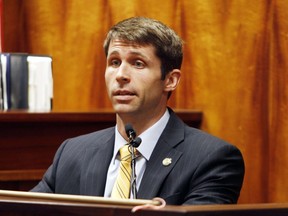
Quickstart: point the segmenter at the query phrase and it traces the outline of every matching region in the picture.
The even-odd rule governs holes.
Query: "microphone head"
[[[125,126],[125,130],[127,135],[130,140],[130,138],[134,139],[136,137],[136,133],[133,128],[131,124],[129,123],[128,122]]]
[[[141,145],[142,139],[139,137],[138,137],[132,141],[131,144],[134,148],[135,148],[139,147],[140,143]]]

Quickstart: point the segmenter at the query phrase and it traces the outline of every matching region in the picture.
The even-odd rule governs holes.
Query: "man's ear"
[[[175,90],[178,85],[178,84],[180,80],[181,75],[181,71],[178,69],[174,69],[166,75],[165,82],[165,86],[164,90],[168,92],[173,91]]]

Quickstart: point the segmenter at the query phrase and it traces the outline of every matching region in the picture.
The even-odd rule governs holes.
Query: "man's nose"
[[[127,64],[123,63],[120,66],[119,68],[118,66],[116,79],[118,82],[129,82],[130,80],[129,66]]]

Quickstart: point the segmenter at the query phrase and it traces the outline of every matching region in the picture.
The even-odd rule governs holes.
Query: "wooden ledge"
[[[45,169],[31,169],[27,170],[0,170],[0,181],[29,181],[40,180],[42,177],[45,171]]]
[[[116,122],[116,118],[114,112],[110,110],[103,110],[87,112],[61,111],[41,112],[32,112],[20,110],[18,111],[4,111],[0,112],[0,123],[25,122],[65,122],[69,123],[76,122],[108,122],[106,121],[112,122]],[[202,112],[198,110],[190,110],[182,109],[180,110],[175,110],[176,114],[185,122],[195,122],[195,124],[200,124],[202,120]]]

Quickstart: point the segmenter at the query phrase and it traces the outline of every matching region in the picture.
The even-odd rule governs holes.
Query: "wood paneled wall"
[[[105,58],[102,45],[105,34],[111,25],[125,18],[133,16],[148,16],[162,21],[173,28],[185,41],[183,73],[180,85],[170,101],[171,108],[200,109],[204,114],[203,129],[238,146],[243,153],[246,165],[246,173],[244,185],[239,203],[280,202],[288,202],[288,127],[288,5],[286,0],[145,0],[72,0],[61,0],[57,1],[45,0],[4,0],[4,52],[26,52],[40,54],[50,54],[53,58],[54,84],[54,110],[94,110],[111,107],[106,93],[104,80]]]

